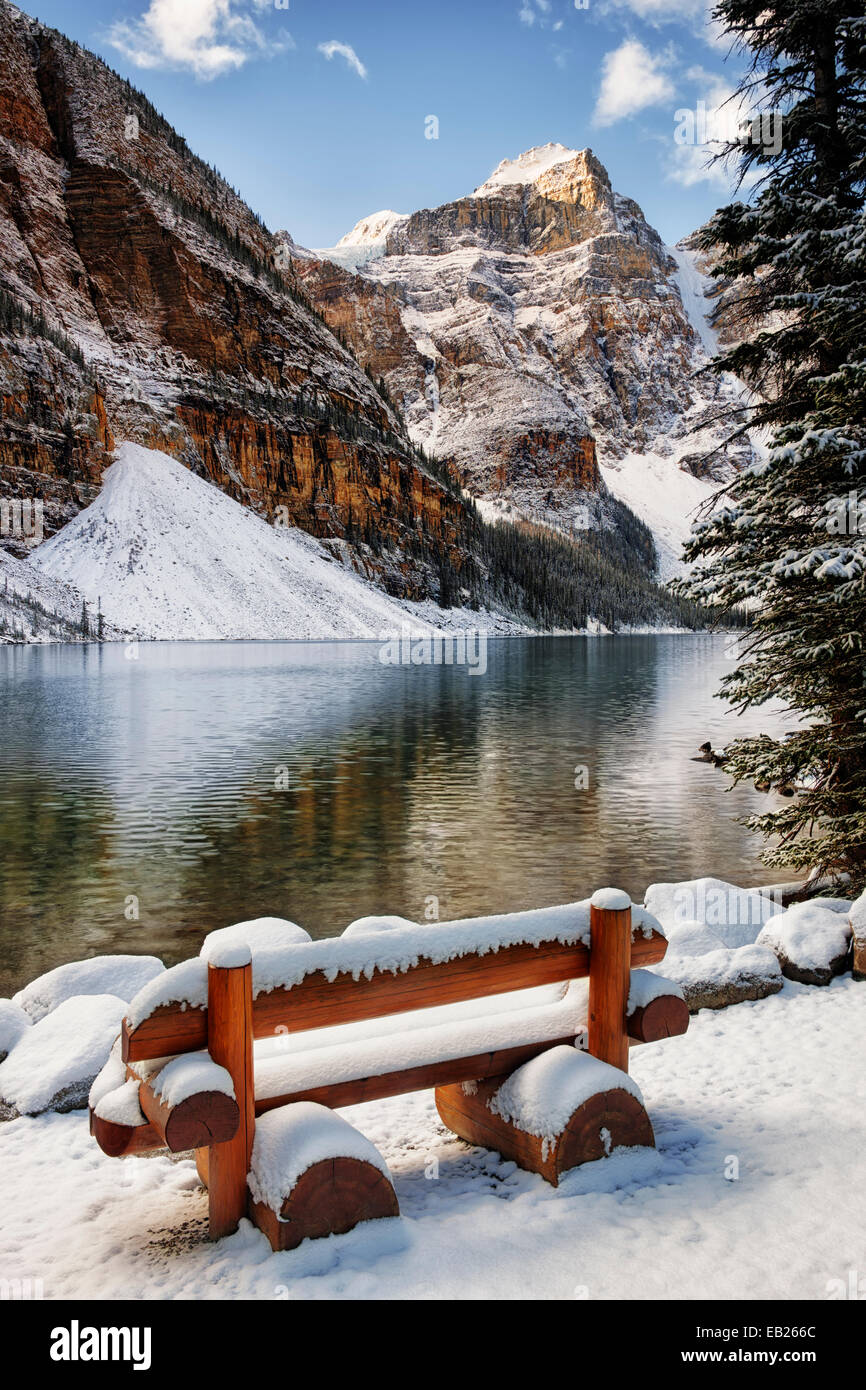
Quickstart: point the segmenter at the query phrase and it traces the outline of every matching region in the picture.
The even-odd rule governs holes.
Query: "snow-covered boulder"
[[[866,979],[866,891],[852,905],[850,910],[849,921],[852,930],[853,972],[855,979]]]
[[[119,955],[106,955],[64,964],[37,978],[13,996],[13,1002],[21,1007],[34,1022],[38,1022],[67,1000],[75,997],[111,994],[128,1002],[147,984],[166,969],[163,962],[154,956]]]
[[[645,906],[661,922],[670,940],[672,930],[687,925],[701,924],[712,932],[716,949],[723,947],[734,949],[754,943],[765,923],[783,910],[781,905],[756,890],[748,890],[715,878],[707,877],[678,883],[661,883],[650,885],[645,896]]]
[[[227,947],[241,944],[248,946],[252,953],[276,949],[312,940],[309,933],[294,922],[273,917],[264,917],[231,925],[211,932],[205,938],[199,955],[208,961]]]
[[[852,929],[847,915],[817,899],[796,904],[767,924],[758,938],[759,944],[774,950],[785,977],[805,984],[827,985],[834,976],[843,972],[849,964]]]
[[[0,1063],[9,1054],[27,1029],[32,1026],[33,1021],[28,1013],[14,1001],[3,997],[0,1001]]]
[[[17,1114],[37,1114],[47,1110],[69,1111],[86,1105],[90,1088],[107,1061],[127,1007],[125,999],[109,994],[99,994],[66,999],[45,1017],[26,1030],[11,1053],[0,1065],[0,1112],[5,1119]]]
[[[691,1013],[706,1008],[715,1009],[750,1000],[759,1000],[782,989],[782,971],[774,952],[766,946],[750,945],[736,948],[720,947],[716,950],[697,954],[672,955],[670,948],[663,963],[665,976],[679,985]]]

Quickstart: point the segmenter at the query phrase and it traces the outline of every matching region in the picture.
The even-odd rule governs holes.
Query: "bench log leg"
[[[207,1152],[207,1182],[209,1197],[209,1233],[212,1241],[237,1231],[240,1220],[247,1214],[247,1181],[255,1127],[254,1106],[252,1005],[252,965],[248,964],[231,967],[208,967],[208,1050],[213,1061],[224,1067],[231,1076],[240,1113],[238,1131],[231,1140],[210,1145]]]
[[[393,1187],[386,1176],[372,1164],[353,1158],[341,1157],[320,1161],[301,1176],[284,1202],[279,1216],[266,1204],[249,1199],[249,1215],[254,1224],[267,1236],[274,1251],[294,1250],[303,1240],[347,1233],[361,1222],[399,1216],[399,1206]]]
[[[555,1187],[566,1172],[579,1165],[605,1157],[616,1147],[654,1146],[653,1128],[645,1109],[637,1098],[625,1090],[613,1089],[594,1094],[575,1110],[562,1133],[552,1142],[522,1130],[489,1109],[488,1102],[508,1077],[504,1076],[479,1082],[438,1087],[435,1092],[437,1110],[444,1124],[466,1142],[496,1151],[522,1168],[537,1173]]]

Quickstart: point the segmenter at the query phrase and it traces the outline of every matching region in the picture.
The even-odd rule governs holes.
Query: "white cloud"
[[[730,195],[735,185],[739,162],[735,155],[728,158],[716,158],[728,142],[737,140],[741,123],[755,114],[755,109],[739,96],[725,77],[696,66],[688,69],[685,77],[694,84],[695,99],[692,108],[680,107],[673,115],[674,124],[669,151],[665,161],[666,177],[684,187],[691,187],[704,183],[723,189]],[[746,176],[742,187],[747,188],[756,180],[757,172]]]
[[[602,80],[593,117],[595,125],[607,126],[648,107],[673,98],[674,86],[666,70],[672,60],[669,53],[654,55],[638,40],[630,39],[605,55],[602,66]]]
[[[710,47],[727,50],[731,45],[731,37],[713,17],[716,0],[593,0],[602,15],[625,11],[643,22],[658,28],[670,23],[687,26],[694,35],[704,40]]]
[[[532,27],[538,22],[542,27],[547,28],[549,24],[552,7],[551,0],[525,0],[518,12],[518,17],[522,23],[528,27]],[[561,27],[561,21],[552,27],[556,28]]]
[[[151,0],[147,9],[138,20],[118,21],[108,30],[107,41],[136,66],[148,69],[165,68],[186,68],[206,80],[241,67],[253,56],[270,56],[295,46],[292,38],[284,30],[277,39],[267,37],[250,15],[247,0]],[[252,0],[252,7],[261,12],[266,8],[261,0]]]
[[[342,56],[350,67],[364,80],[368,77],[367,69],[351,46],[337,41],[333,40],[318,45],[318,51],[324,55],[329,61],[336,55]]]

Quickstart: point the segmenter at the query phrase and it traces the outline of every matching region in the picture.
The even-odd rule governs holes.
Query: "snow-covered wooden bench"
[[[460,1138],[492,1148],[555,1183],[564,1171],[623,1146],[653,1144],[653,1132],[638,1090],[627,1074],[629,1045],[686,1032],[689,1016],[677,987],[643,968],[662,961],[667,944],[654,919],[617,890],[602,890],[591,901],[503,916],[421,925],[390,919],[366,919],[335,940],[301,940],[276,946],[272,928],[254,922],[212,933],[200,957],[180,963],[151,982],[133,999],[114,1053],[91,1093],[91,1132],[105,1152],[120,1157],[156,1149],[195,1150],[199,1173],[208,1188],[211,1238],[231,1233],[245,1214],[265,1231],[275,1248],[291,1248],[306,1236],[327,1234],[399,1210],[386,1167],[366,1140],[332,1109],[434,1087],[440,1117]]]

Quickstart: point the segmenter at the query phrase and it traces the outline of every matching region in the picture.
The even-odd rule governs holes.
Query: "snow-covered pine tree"
[[[737,780],[800,788],[797,796],[778,810],[752,817],[749,824],[774,842],[763,851],[767,864],[849,871],[857,889],[866,887],[866,295],[866,8],[856,0],[720,0],[713,14],[751,60],[740,94],[754,109],[782,112],[782,149],[751,141],[738,147],[742,189],[755,179],[746,198],[720,210],[699,236],[699,244],[713,256],[723,301],[735,298],[746,341],[715,358],[713,370],[736,372],[758,393],[747,424],[767,427],[769,456],[741,475],[727,491],[731,501],[699,524],[686,553],[697,567],[684,589],[693,598],[726,605],[750,604],[755,622],[721,693],[741,708],[778,700],[798,715],[794,732],[781,742],[768,736],[736,740],[728,767]]]

